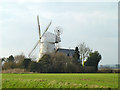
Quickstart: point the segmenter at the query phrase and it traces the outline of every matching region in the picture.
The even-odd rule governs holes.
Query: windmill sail
[[[39,16],[37,16],[38,25],[39,35],[39,40],[41,36],[40,26],[39,21]]]
[[[40,42],[40,40],[38,40],[38,41],[34,47],[31,51],[28,56],[30,57],[32,53],[36,48],[37,46]]]
[[[50,22],[43,33],[41,37],[43,37],[45,33],[48,29],[50,26],[52,22],[51,20]]]

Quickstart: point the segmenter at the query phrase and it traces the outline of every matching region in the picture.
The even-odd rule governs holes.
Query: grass
[[[95,74],[2,74],[2,88],[118,88],[118,74],[111,73],[109,74],[104,73],[104,74],[97,73]]]

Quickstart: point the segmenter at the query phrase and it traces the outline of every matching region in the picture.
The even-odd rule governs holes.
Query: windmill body
[[[56,45],[55,47],[56,37],[58,37],[54,34],[49,32],[46,32],[42,38],[41,37],[40,49],[38,61],[39,61],[44,54],[52,53],[56,51]]]

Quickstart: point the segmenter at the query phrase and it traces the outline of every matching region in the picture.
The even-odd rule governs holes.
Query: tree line
[[[1,60],[5,62],[2,68],[3,70],[10,69],[19,68],[24,69],[30,72],[45,73],[66,73],[83,72],[97,72],[98,68],[99,61],[101,60],[101,56],[98,51],[93,51],[88,48],[85,44],[86,43],[83,43],[81,44],[75,48],[75,51],[72,57],[66,55],[62,53],[58,53],[58,52],[56,53],[46,54],[38,61],[40,62],[33,61],[29,58],[26,58],[25,55],[21,54],[21,55],[12,56],[12,55],[7,58],[8,59],[3,58],[1,58],[3,59]]]

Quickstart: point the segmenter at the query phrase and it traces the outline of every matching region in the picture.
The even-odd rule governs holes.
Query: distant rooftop
[[[75,50],[73,49],[69,49],[59,48],[58,47],[57,52],[60,52],[66,54],[68,56],[73,56]]]

